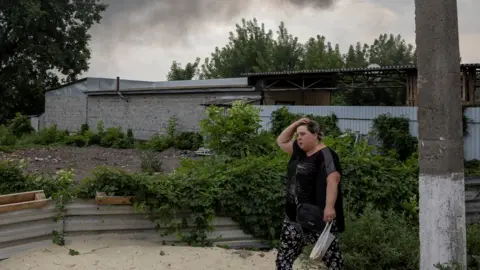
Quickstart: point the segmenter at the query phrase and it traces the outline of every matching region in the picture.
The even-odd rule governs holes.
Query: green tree
[[[354,47],[354,45],[350,45],[349,49],[346,55],[345,56],[345,66],[348,68],[363,68],[367,66],[368,64],[368,52],[369,46],[366,44],[360,45],[362,44],[358,41]]]
[[[278,28],[277,33],[277,40],[273,43],[271,59],[270,70],[278,71],[279,70],[298,70],[302,68],[302,62],[304,54],[304,46],[298,41],[298,37],[294,37],[293,35],[289,34],[283,22],[281,22]]]
[[[272,50],[274,46],[273,34],[272,30],[266,30],[264,24],[259,24],[255,18],[248,21],[242,18],[242,25],[236,24],[236,33],[230,32],[229,41],[227,45],[221,49],[217,46],[210,57],[205,59],[205,63],[202,66],[202,73],[201,78],[206,79],[218,78],[239,77],[242,73],[249,72],[256,72],[265,71],[270,69]]]
[[[101,14],[108,6],[98,3],[99,0],[52,0],[48,1],[28,0],[19,0],[15,1],[1,1],[0,6],[0,122],[13,117],[16,111],[26,114],[34,114],[42,111],[44,104],[44,90],[57,86],[62,82],[73,82],[77,76],[88,69],[88,61],[90,57],[90,50],[88,44],[90,37],[88,31],[95,23],[99,23],[101,19]],[[61,80],[59,76],[65,77]]]
[[[303,63],[303,69],[309,70],[310,69],[329,69],[342,68],[344,65],[343,57],[337,43],[333,48],[331,42],[326,42],[326,38],[323,36],[317,35],[316,38],[310,38],[307,42],[305,46],[305,51]]]
[[[175,61],[172,64],[168,73],[167,78],[168,81],[183,80],[192,80],[195,76],[199,74],[199,68],[200,58],[196,58],[196,60],[192,63],[187,63],[184,69],[181,64]]]
[[[412,44],[407,44],[405,40],[399,35],[395,36],[392,34],[381,34],[378,38],[374,40],[373,44],[369,48],[369,63],[375,63],[381,66],[387,66],[410,65],[415,64],[416,60],[415,54],[415,50]]]

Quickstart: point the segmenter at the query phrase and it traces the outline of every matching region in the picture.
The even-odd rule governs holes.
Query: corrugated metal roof
[[[205,88],[196,88],[192,87],[192,89],[179,88],[161,89],[155,88],[133,89],[127,89],[125,90],[121,89],[121,93],[124,95],[133,95],[156,94],[183,94],[206,93],[236,93],[243,92],[247,93],[254,92],[254,88],[250,87],[227,87]],[[90,95],[116,95],[118,91],[114,90],[93,90],[91,91],[86,91],[85,94]]]
[[[231,105],[236,101],[243,101],[247,103],[255,102],[261,100],[261,98],[260,97],[250,96],[222,96],[224,97],[219,97],[201,104],[205,106],[212,105]]]
[[[402,65],[398,66],[385,66],[378,68],[353,68],[331,69],[325,69],[307,70],[285,71],[260,72],[254,73],[244,73],[240,75],[250,77],[255,76],[265,76],[278,75],[282,76],[289,75],[314,74],[323,73],[340,73],[357,72],[380,71],[385,71],[402,70],[404,71],[416,69],[418,67],[415,65]],[[480,63],[467,63],[465,64],[461,64],[461,67],[473,67],[480,68]]]
[[[252,73],[245,73],[241,76],[248,76],[283,75],[287,75],[304,74],[327,73],[350,72],[357,72],[376,71],[399,70],[403,70],[414,69],[417,67],[413,65],[406,65],[402,66],[387,66],[379,68],[354,68],[332,69],[323,69],[307,70],[285,71],[262,72]]]
[[[191,89],[234,88],[245,88],[249,87],[247,78],[242,77],[240,78],[227,78],[221,79],[199,80],[160,81],[156,82],[148,81],[128,80],[120,79],[120,90],[139,90],[143,91],[148,90],[160,90]],[[117,86],[117,78],[107,78],[87,77],[68,84],[63,85],[54,89],[51,89],[47,91],[62,89],[61,88],[78,84],[83,82],[83,91],[86,92],[101,91],[116,90]]]

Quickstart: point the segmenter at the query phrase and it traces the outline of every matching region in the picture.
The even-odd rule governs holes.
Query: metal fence
[[[67,242],[71,236],[89,235],[109,235],[105,237],[116,237],[145,240],[157,242],[180,242],[175,235],[161,236],[160,232],[156,231],[154,223],[147,219],[142,215],[134,214],[131,206],[107,205],[98,205],[92,200],[83,201],[77,200],[67,206],[67,214],[63,226],[62,221],[55,222],[56,210],[53,202],[40,209],[29,209],[10,212],[0,214],[0,260],[31,249],[52,244],[52,231],[64,232]],[[238,224],[229,218],[221,217],[216,217],[211,224],[215,226],[215,230],[207,235],[209,240],[213,241],[217,245],[227,246],[231,248],[264,247],[265,245],[262,241],[254,239],[251,235],[245,234]]]
[[[388,114],[394,117],[405,117],[409,119],[410,125],[410,135],[418,137],[417,107],[399,107],[377,106],[286,106],[290,112],[295,113],[323,116],[334,114],[338,117],[338,127],[343,131],[349,130],[359,132],[362,134],[368,134],[372,129],[373,120],[377,117],[383,114]],[[468,118],[468,135],[464,137],[464,155],[466,160],[480,159],[480,108],[467,108],[464,113]],[[263,106],[255,106],[261,109],[260,115],[263,129],[271,129],[271,113],[276,110],[282,107],[277,105],[265,105]]]

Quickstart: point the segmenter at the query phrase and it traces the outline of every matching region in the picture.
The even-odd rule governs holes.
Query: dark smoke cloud
[[[252,5],[259,4],[266,1],[254,0],[103,0],[102,2],[109,5],[100,24],[95,26],[92,30],[92,34],[96,43],[101,43],[105,51],[113,49],[118,43],[127,44],[141,44],[150,43],[155,40],[155,45],[164,47],[179,44],[184,45],[189,34],[193,32],[198,33],[205,29],[206,24],[214,22],[220,24],[234,20]],[[306,8],[323,9],[332,8],[334,0],[265,0],[276,6],[300,9]],[[257,17],[261,22],[261,17]]]

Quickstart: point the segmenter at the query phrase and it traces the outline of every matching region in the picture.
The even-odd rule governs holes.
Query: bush
[[[134,196],[139,188],[138,181],[138,177],[123,170],[119,169],[102,166],[95,168],[92,172],[92,176],[83,179],[80,184],[78,190],[78,196],[82,198],[94,198],[97,192],[106,192],[110,196]]]
[[[233,160],[228,166],[226,171],[215,177],[221,183],[219,187],[219,199],[223,212],[226,213],[241,225],[243,229],[257,237],[274,241],[278,240],[284,216],[284,181],[286,170],[286,162],[289,158],[285,155],[279,155],[274,159],[268,156],[255,157]]]
[[[182,150],[196,150],[200,148],[202,146],[203,142],[203,138],[200,133],[194,132],[183,132],[178,135],[177,135],[175,139],[175,143],[174,143],[176,148]]]
[[[8,127],[13,134],[17,137],[19,137],[23,135],[28,134],[34,131],[34,130],[31,124],[30,117],[17,113],[14,119],[11,120],[8,126]]]
[[[46,128],[44,128],[38,133],[33,136],[33,142],[37,144],[44,145],[48,145],[56,143],[61,143],[65,142],[66,137],[69,136],[69,132],[65,130],[66,131],[62,131],[58,130],[56,125]]]
[[[17,139],[15,135],[10,129],[2,125],[0,125],[0,146],[12,146],[16,144]]]
[[[74,146],[78,147],[82,147],[87,145],[87,140],[84,136],[80,135],[74,135],[66,137],[65,142],[66,145]]]
[[[100,135],[97,134],[90,130],[88,130],[84,132],[83,136],[86,142],[86,145],[100,145],[101,139]]]
[[[415,220],[417,219],[418,209],[417,199],[418,191],[418,163],[409,161],[405,162],[401,162],[390,156],[375,154],[375,147],[369,145],[365,139],[359,143],[355,143],[353,135],[340,138],[335,138],[329,137],[325,138],[325,143],[337,152],[341,160],[343,173],[342,182],[342,187],[345,198],[351,207],[351,212],[361,214],[368,204],[372,204],[380,210],[387,211],[391,209],[405,214]]]
[[[22,161],[18,162],[9,161],[8,159],[4,161],[0,162],[0,194],[7,194],[26,191],[30,182],[32,182],[32,177],[27,175],[23,173],[24,164]]]
[[[259,134],[258,132],[261,127],[260,122],[259,109],[245,103],[238,101],[233,104],[232,107],[225,112],[224,109],[213,106],[208,107],[206,111],[207,117],[201,120],[200,127],[201,134],[205,136],[205,140],[206,146],[214,151],[218,154],[224,154],[233,157],[244,157],[250,155],[260,155],[274,151],[273,145],[270,141],[265,140],[266,134]]]
[[[146,173],[151,174],[162,172],[164,172],[162,159],[153,153],[149,151],[148,151],[142,155],[141,160],[141,170]]]
[[[63,170],[58,171],[55,175],[51,176],[39,175],[27,175],[24,171],[26,163],[22,161],[7,161],[9,160],[0,162],[0,194],[7,194],[38,190],[44,190],[46,196],[56,198],[59,196],[69,193],[73,193],[72,189],[74,184],[73,180],[73,174],[71,171]]]
[[[405,160],[409,158],[413,153],[417,151],[417,138],[410,135],[409,130],[409,119],[404,117],[392,117],[388,115],[384,114],[377,117],[373,122],[373,129],[374,133],[378,139],[383,143],[381,148],[384,153],[388,152],[391,150],[395,150],[398,155],[398,159]]]
[[[271,117],[271,131],[274,135],[278,136],[285,128],[300,118],[299,116],[289,112],[287,107],[280,107],[282,108],[276,110],[272,112]]]
[[[296,114],[290,113],[286,107],[283,107],[273,112],[272,111],[271,120],[271,132],[277,137],[284,129],[295,121],[301,118],[306,117],[319,123],[323,135],[336,136],[340,135],[341,131],[337,125],[337,118],[335,114],[328,116],[320,116],[309,114]]]
[[[81,125],[80,131],[80,135],[85,135],[86,132],[89,131],[90,128],[89,127],[88,123],[85,123]]]
[[[469,161],[465,161],[465,175],[468,176],[480,176],[480,160],[473,160]]]
[[[107,129],[105,132],[99,133],[100,137],[101,135],[100,146],[105,147],[111,147],[115,145],[119,144],[119,142],[125,138],[125,134],[122,131],[120,127],[112,127]]]
[[[418,228],[408,223],[403,216],[397,214],[391,211],[384,213],[375,209],[375,207],[369,205],[361,216],[357,217],[351,214],[347,216],[347,228],[341,237],[342,250],[345,257],[345,270],[352,269],[352,270],[363,269],[376,270],[391,269],[400,269],[404,270],[411,269],[419,269],[419,247]]]
[[[157,134],[153,136],[152,136],[148,142],[147,143],[147,148],[152,150],[161,152],[173,146],[174,143],[172,139],[168,135],[164,134]]]
[[[206,245],[210,244],[206,239],[206,233],[213,229],[210,223],[215,216],[215,211],[217,208],[217,202],[218,182],[211,176],[224,171],[225,167],[223,162],[211,163],[209,167],[203,166],[195,166],[200,161],[194,161],[184,160],[181,167],[177,172],[169,174],[148,175],[146,174],[137,174],[133,180],[138,186],[131,189],[135,191],[134,208],[136,212],[143,213],[147,215],[156,224],[157,228],[165,229],[164,235],[175,233],[185,242],[192,244],[201,244]],[[194,224],[195,226],[185,235],[186,223]],[[110,181],[104,181],[106,187]],[[186,211],[192,213],[187,216]]]

